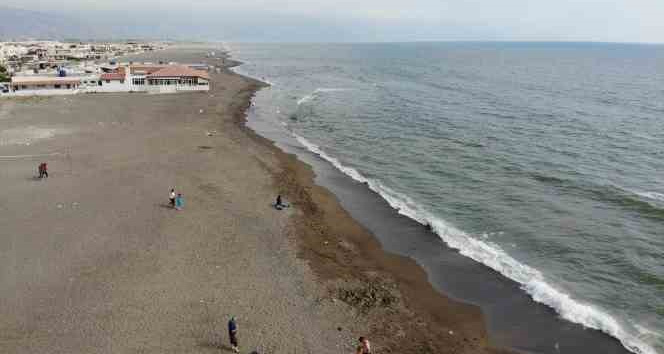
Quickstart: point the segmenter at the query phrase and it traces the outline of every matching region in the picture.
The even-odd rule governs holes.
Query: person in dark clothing
[[[238,329],[235,317],[231,317],[230,321],[228,323],[228,329],[230,342],[232,349],[235,353],[239,353],[237,334]]]
[[[39,173],[39,178],[41,178],[48,177],[47,164],[44,162],[43,162],[39,165],[38,169]]]
[[[283,202],[281,195],[278,195],[276,199],[276,201],[274,205],[275,209],[280,210],[281,210],[290,206],[287,204],[289,203]]]
[[[171,190],[169,194],[169,203],[172,208],[175,208],[175,204],[176,194],[175,189],[171,189]]]
[[[359,337],[358,341],[359,343],[358,348],[357,346],[356,354],[371,354],[371,346],[369,340],[365,337]]]

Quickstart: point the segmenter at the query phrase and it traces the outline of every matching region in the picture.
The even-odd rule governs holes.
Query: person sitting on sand
[[[181,193],[178,193],[175,199],[175,209],[178,210],[182,210],[184,202],[183,197]]]
[[[359,344],[356,351],[356,354],[371,354],[371,347],[370,343],[368,339],[364,337],[359,337],[358,342],[359,340]]]
[[[237,334],[238,328],[235,317],[231,317],[231,318],[228,323],[228,328],[229,338],[232,349],[235,353],[239,353]]]
[[[281,195],[278,195],[275,202],[274,206],[277,210],[281,210],[288,207],[288,204],[283,202],[282,199]]]
[[[175,208],[175,204],[176,194],[175,189],[171,189],[169,196],[169,205],[173,208]]]

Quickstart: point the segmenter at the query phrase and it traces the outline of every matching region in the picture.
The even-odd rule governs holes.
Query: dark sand
[[[118,94],[0,100],[0,180],[3,186],[0,215],[0,353],[228,353],[226,323],[231,314],[239,318],[241,353],[256,349],[269,353],[351,353],[358,335],[371,337],[376,353],[497,353],[488,343],[481,311],[476,307],[453,301],[437,293],[428,283],[424,271],[411,260],[383,252],[377,240],[343,210],[332,193],[314,184],[311,169],[244,126],[245,114],[252,96],[262,83],[225,71],[213,75],[212,92],[170,95]],[[202,58],[206,48],[172,49],[159,55],[182,62],[221,61]],[[184,211],[174,211],[167,206],[167,193],[173,185],[186,196]],[[294,205],[280,212],[270,206],[278,192]],[[49,161],[50,179],[34,179],[38,162]]]

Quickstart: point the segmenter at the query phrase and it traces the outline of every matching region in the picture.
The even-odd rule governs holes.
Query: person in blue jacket
[[[175,199],[175,209],[178,210],[182,210],[184,203],[183,197],[181,193],[178,193]]]
[[[228,329],[230,342],[232,349],[235,353],[239,353],[237,334],[238,328],[235,317],[231,317],[231,318],[228,323]]]

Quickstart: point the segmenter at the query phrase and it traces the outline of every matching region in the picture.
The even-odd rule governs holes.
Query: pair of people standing
[[[183,197],[181,193],[177,193],[176,194],[175,189],[171,189],[170,193],[169,194],[169,203],[171,207],[177,210],[182,210],[184,203]]]
[[[239,348],[237,334],[238,330],[238,326],[234,316],[228,321],[228,331],[231,348],[235,353],[239,353]],[[356,354],[371,354],[371,345],[368,338],[361,336],[358,340],[359,344],[356,349]],[[251,354],[258,352],[255,351]]]

